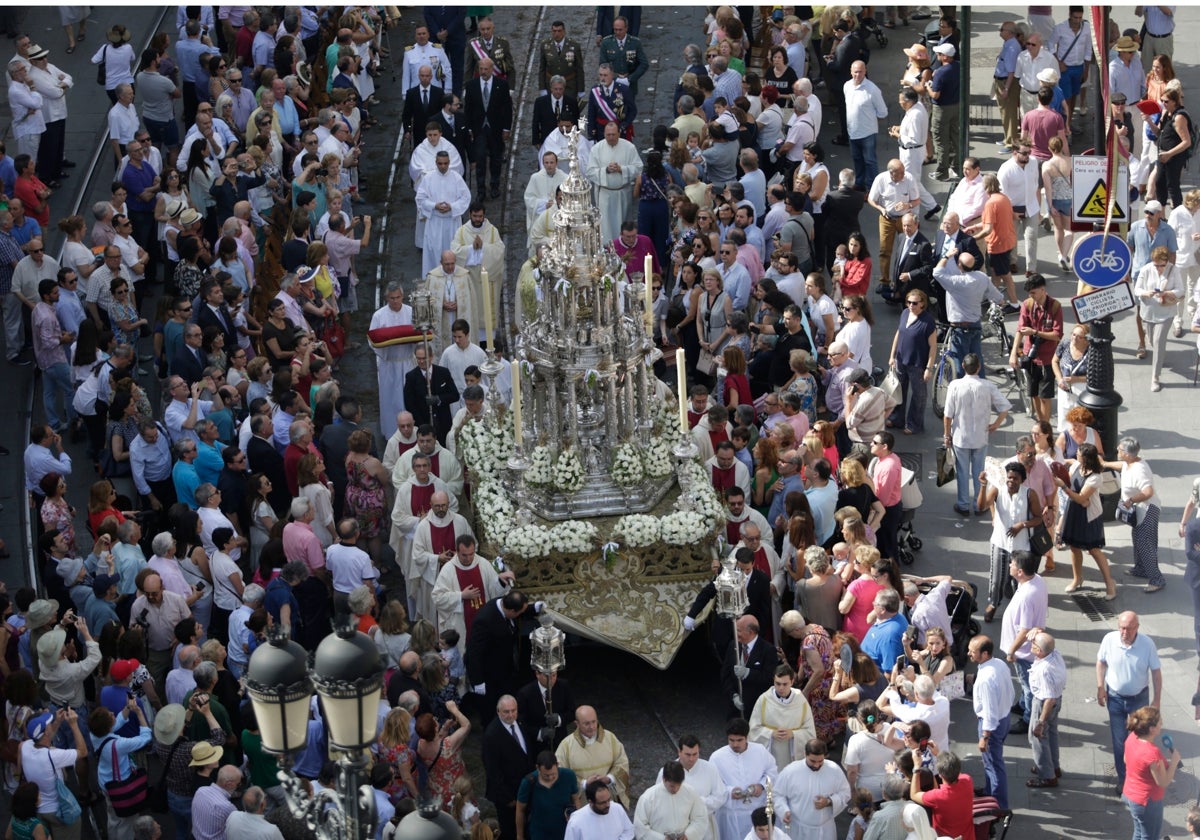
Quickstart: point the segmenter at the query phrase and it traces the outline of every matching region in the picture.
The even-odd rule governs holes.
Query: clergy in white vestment
[[[706,460],[704,465],[714,486],[718,493],[723,495],[726,490],[735,486],[741,488],[745,493],[749,494],[751,490],[750,477],[749,471],[743,463],[737,459],[730,441],[722,441],[719,445],[714,456]]]
[[[420,611],[421,604],[416,591],[419,587],[420,576],[414,572],[412,560],[412,548],[417,526],[422,518],[432,509],[432,497],[437,493],[449,493],[445,484],[431,474],[429,457],[422,454],[414,458],[414,474],[397,488],[391,516],[392,525],[389,543],[395,553],[396,561],[406,580],[409,614],[432,620],[434,614],[428,601]],[[458,506],[455,500],[454,509]]]
[[[501,296],[505,274],[505,245],[498,229],[486,218],[484,205],[478,201],[470,203],[468,221],[456,230],[451,243],[458,264],[467,269],[470,277],[473,298],[482,306],[483,292],[481,270],[487,271],[492,301],[492,312],[499,313]],[[472,322],[481,343],[486,342],[493,346],[491,337],[486,335],[487,326],[480,317]]]
[[[487,362],[487,354],[479,345],[471,342],[471,323],[461,319],[456,321],[451,334],[452,342],[444,348],[438,364],[448,369],[460,395],[460,401],[451,406],[451,410],[457,412],[463,405],[462,396],[467,386],[464,373],[468,367],[474,366],[479,367]]]
[[[440,263],[441,254],[450,247],[455,232],[461,224],[461,220],[471,201],[471,194],[462,176],[449,169],[449,157],[445,152],[439,151],[436,158],[436,170],[422,178],[416,192],[416,202],[419,220],[423,221],[425,226],[421,242],[422,254],[422,275],[427,274]]]
[[[476,324],[477,313],[481,310],[481,301],[476,298],[474,286],[467,270],[461,266],[454,251],[449,249],[442,252],[440,266],[427,273],[428,290],[434,305],[440,312],[440,317],[435,326],[435,336],[432,344],[434,357],[440,355],[451,340],[452,326],[459,319]]]
[[[851,789],[842,768],[826,758],[827,747],[823,741],[813,738],[804,747],[804,761],[794,761],[780,773],[774,789],[776,813],[781,814],[783,823],[791,840],[836,840],[835,818],[847,807],[851,797]]]
[[[727,800],[717,812],[718,834],[720,839],[744,837],[751,829],[751,813],[766,803],[765,790],[766,782],[776,777],[775,759],[764,746],[748,741],[749,725],[743,718],[731,720],[727,727],[727,745],[713,752],[709,760],[719,773],[728,794]]]
[[[439,128],[426,129],[426,139],[414,148],[410,158],[409,173],[415,191],[424,175],[436,171],[436,154],[443,150],[450,156],[450,169],[465,177],[465,169],[461,156],[452,141],[443,137]],[[415,246],[420,249],[423,244],[424,225],[418,212],[418,223],[415,228]]]
[[[412,541],[410,566],[417,591],[414,598],[421,615],[431,618],[437,614],[432,599],[432,591],[441,567],[455,555],[457,537],[474,534],[466,518],[456,512],[457,502],[449,493],[435,492],[431,498],[430,512],[418,522]]]
[[[446,447],[457,456],[462,457],[457,448],[457,439],[463,428],[468,422],[482,421],[484,416],[483,410],[485,394],[481,385],[470,385],[462,391],[462,407],[457,410],[446,438]]]
[[[778,817],[773,813],[769,816],[766,808],[762,807],[752,812],[752,831],[745,836],[742,840],[788,840],[788,834],[778,827]]]
[[[558,188],[566,178],[566,172],[558,168],[558,156],[553,152],[546,152],[542,157],[543,168],[534,172],[529,179],[524,195],[526,214],[526,228],[530,235],[538,215],[545,210]]]
[[[497,573],[490,560],[476,554],[476,542],[473,536],[464,535],[456,538],[456,555],[441,568],[433,588],[433,599],[437,614],[437,627],[439,632],[453,627],[459,634],[459,652],[465,653],[470,629],[477,614],[486,603],[502,596],[515,581],[515,575],[510,569]]]
[[[576,125],[569,119],[564,119],[559,121],[557,130],[550,133],[544,140],[539,150],[539,159],[544,165],[544,156],[546,152],[555,152],[565,174],[569,175],[568,166],[570,134]],[[592,142],[580,132],[577,143],[578,168],[580,173],[586,175],[591,150],[593,146]]]
[[[635,836],[634,826],[624,808],[614,800],[612,789],[602,780],[594,780],[585,786],[584,792],[588,802],[587,807],[581,808],[572,813],[567,823],[564,840],[632,840]]]
[[[642,162],[635,146],[619,136],[620,127],[615,121],[606,124],[603,141],[592,148],[586,171],[588,180],[595,186],[596,201],[601,217],[601,241],[610,242],[619,236],[621,223],[631,214],[634,205],[633,188],[642,171]]]
[[[402,411],[397,414],[396,418],[397,430],[388,439],[382,459],[382,464],[390,473],[394,468],[396,462],[400,456],[416,446],[417,441],[415,429],[415,419],[409,411]]]
[[[680,740],[678,750],[678,759],[685,772],[685,785],[699,795],[703,802],[707,813],[707,831],[699,834],[696,840],[718,840],[716,813],[728,801],[728,790],[715,767],[708,761],[700,758],[700,742],[694,735],[685,735]],[[661,783],[663,778],[661,769],[656,783]]]
[[[718,420],[713,418],[722,413],[718,411],[711,419],[707,411],[691,430],[693,441],[699,449],[699,458],[704,462],[716,455],[716,446],[722,439],[728,440],[732,437],[733,425],[724,418]],[[726,411],[724,417],[728,416]]]
[[[412,344],[398,344],[384,347],[373,347],[376,358],[380,409],[381,428],[384,434],[390,436],[393,430],[387,421],[405,410],[403,391],[404,380],[408,372],[415,367]],[[412,307],[404,303],[404,294],[401,281],[391,281],[386,288],[386,305],[374,312],[368,329],[413,325]]]
[[[774,757],[777,769],[781,771],[794,761],[803,757],[804,748],[808,741],[816,737],[814,720],[810,704],[801,691],[793,687],[795,672],[787,664],[781,664],[776,670],[773,687],[759,696],[755,703],[749,720],[751,740],[768,748]]]
[[[393,485],[397,488],[414,474],[413,460],[418,455],[424,455],[431,460],[431,474],[440,479],[454,496],[461,495],[463,487],[463,472],[461,464],[454,454],[440,445],[430,426],[422,426],[417,433],[417,446],[399,457],[393,469],[392,476]]]
[[[661,840],[667,835],[700,839],[709,836],[709,816],[703,800],[695,791],[685,784],[686,774],[679,760],[670,760],[660,771],[658,783],[644,792],[637,802],[634,819],[634,828],[636,840]]]
[[[529,233],[529,255],[535,258],[540,248],[552,246],[557,226],[557,219],[558,201],[560,201],[560,192],[556,191],[554,198],[544,211],[538,215]]]

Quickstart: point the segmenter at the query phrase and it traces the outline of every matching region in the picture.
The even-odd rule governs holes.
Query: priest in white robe
[[[750,474],[746,467],[732,452],[732,444],[723,449],[718,448],[714,456],[706,460],[704,466],[715,488],[721,495],[730,486],[736,486],[742,489],[745,493],[749,494],[751,489]]]
[[[804,759],[790,764],[780,774],[774,789],[776,813],[781,815],[783,824],[791,840],[837,840],[835,818],[848,806],[851,796],[851,789],[844,772],[838,764],[826,759],[827,748],[823,742],[814,738],[806,744]]]
[[[376,356],[381,425],[384,434],[390,435],[392,431],[387,421],[405,411],[403,388],[405,376],[415,365],[411,343],[381,347],[372,347]],[[412,308],[404,302],[404,294],[401,281],[393,281],[388,284],[386,292],[386,305],[374,312],[368,330],[399,326],[411,326],[413,322]]]
[[[707,837],[710,829],[708,813],[703,799],[685,783],[686,773],[678,760],[671,760],[660,771],[660,781],[644,792],[637,802],[634,819],[635,836],[637,840],[663,840],[668,835],[700,839]]]
[[[426,139],[414,148],[410,157],[409,172],[414,190],[418,187],[424,175],[436,171],[436,156],[439,151],[444,151],[450,156],[450,169],[461,176],[465,176],[465,168],[459,152],[451,141],[443,137],[439,129],[434,128],[426,130]],[[424,224],[418,212],[418,222],[415,228],[415,246],[420,249],[423,244]]]
[[[601,214],[601,235],[603,241],[610,242],[619,236],[621,223],[631,214],[634,206],[633,187],[642,173],[642,162],[635,146],[619,136],[620,127],[615,121],[605,125],[604,140],[591,149],[586,171],[588,180],[595,186],[596,202]]]
[[[446,250],[442,252],[440,265],[427,274],[428,290],[434,303],[441,316],[435,327],[435,334],[433,342],[433,357],[439,356],[450,343],[453,323],[460,318],[470,323],[476,323],[481,303],[476,297],[476,290],[467,270],[459,264],[457,256],[453,250]]]
[[[635,835],[634,826],[624,808],[614,800],[612,790],[606,785],[598,785],[585,786],[585,794],[590,794],[588,805],[573,812],[568,821],[563,840],[634,840]]]
[[[455,231],[451,246],[457,258],[457,263],[465,268],[469,273],[473,299],[480,302],[481,309],[484,295],[481,270],[488,273],[492,313],[500,313],[501,291],[504,285],[505,267],[504,259],[506,247],[498,229],[486,218],[484,205],[477,201],[470,204],[468,221]],[[487,342],[492,348],[492,337],[487,335],[487,326],[481,317],[472,322],[480,344]],[[499,325],[493,324],[491,328],[496,329]]]
[[[483,349],[472,341],[470,335],[470,322],[465,322],[467,331],[457,330],[451,333],[452,342],[444,348],[438,364],[448,369],[460,395],[460,400],[451,406],[452,412],[458,412],[463,405],[462,396],[467,385],[465,378],[465,370],[472,366],[478,367],[487,362],[487,355]]]
[[[685,772],[685,786],[694,791],[703,801],[707,815],[707,831],[697,834],[697,840],[719,840],[716,818],[717,811],[727,802],[729,792],[713,764],[701,758],[699,741],[693,736],[685,736],[681,739],[678,751],[678,759]],[[664,778],[661,769],[656,782],[661,783]]]
[[[759,696],[755,703],[749,719],[751,740],[766,747],[774,757],[777,769],[781,771],[795,761],[803,758],[805,743],[816,737],[814,720],[809,702],[801,691],[793,687],[794,675],[789,666],[780,666],[775,675],[773,687]],[[779,674],[786,667],[786,672]]]
[[[529,233],[529,257],[535,257],[540,248],[552,246],[557,226],[558,192],[543,212],[539,214]]]
[[[422,604],[418,594],[420,576],[414,573],[412,561],[412,544],[419,521],[432,509],[432,498],[437,493],[448,493],[446,485],[431,474],[428,456],[422,455],[417,459],[414,474],[397,488],[391,516],[392,526],[389,543],[395,554],[397,563],[406,580],[409,616],[433,620],[434,615],[429,602]]]
[[[393,470],[392,477],[393,485],[398,488],[414,474],[413,459],[419,455],[424,455],[431,460],[431,474],[440,479],[454,496],[461,495],[463,487],[463,472],[461,464],[454,454],[439,444],[435,435],[431,434],[426,435],[418,431],[416,448],[408,451],[399,457]],[[429,427],[421,427],[427,431]]]
[[[510,569],[497,573],[491,561],[476,553],[474,537],[463,537],[464,541],[469,540],[470,546],[456,545],[456,555],[441,568],[433,589],[433,599],[437,614],[437,627],[439,632],[453,627],[459,634],[459,651],[465,654],[470,625],[476,614],[486,603],[502,596],[515,582],[515,575]]]
[[[745,720],[738,719],[730,722],[727,728],[727,745],[713,752],[709,760],[717,770],[728,793],[728,799],[716,813],[720,838],[741,838],[751,831],[751,812],[766,804],[765,787],[767,781],[776,777],[775,759],[764,746],[748,741],[749,727]]]
[[[543,168],[533,173],[528,181],[524,196],[526,211],[526,229],[530,234],[538,215],[544,211],[554,196],[557,189],[566,179],[566,172],[558,168],[558,156],[553,152],[547,152],[542,156]]]
[[[397,430],[388,439],[382,459],[382,464],[390,473],[394,468],[396,462],[401,455],[416,446],[415,418],[409,411],[402,411],[396,416]]]
[[[458,437],[466,424],[470,422],[482,421],[484,416],[484,392],[481,385],[472,385],[462,391],[463,398],[462,407],[456,412],[446,439],[446,447],[457,455],[460,454],[457,448]]]
[[[471,203],[470,191],[461,175],[449,169],[450,157],[444,152],[437,152],[436,170],[422,178],[416,192],[418,219],[424,221],[425,227],[421,242],[422,252],[422,275],[426,274],[439,265],[441,254],[448,249],[464,214]]]
[[[539,161],[544,162],[544,155],[548,152],[554,152],[557,156],[565,175],[569,175],[569,148],[570,136],[575,124],[569,120],[560,120],[557,131],[552,132],[546,137],[539,150]],[[580,132],[577,145],[577,152],[579,172],[586,175],[593,143]]]
[[[414,583],[418,589],[415,598],[422,615],[433,616],[437,613],[432,600],[432,591],[441,567],[455,555],[457,537],[467,535],[475,536],[467,520],[457,512],[457,500],[448,493],[436,492],[431,496],[431,509],[418,523],[413,536],[410,562]]]

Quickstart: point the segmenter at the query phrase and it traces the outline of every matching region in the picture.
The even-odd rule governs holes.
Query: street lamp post
[[[729,553],[721,562],[721,570],[714,582],[716,593],[716,611],[719,616],[729,619],[732,626],[736,657],[734,672],[738,680],[738,692],[733,704],[742,711],[742,682],[745,671],[744,657],[741,644],[736,639],[736,621],[745,611],[748,605],[748,597],[744,581],[740,573],[736,570],[734,553]]]
[[[554,733],[561,721],[561,716],[552,710],[552,695],[554,675],[565,668],[565,633],[554,625],[548,610],[543,609],[539,616],[540,626],[531,633],[531,666],[535,672],[544,675],[546,679],[545,694],[546,715],[544,727],[538,732],[538,741],[546,743],[548,749],[553,749]]]
[[[247,671],[247,688],[261,733],[263,750],[278,757],[280,779],[292,814],[304,819],[321,840],[365,840],[373,836],[376,817],[373,789],[364,782],[368,762],[366,751],[376,738],[378,707],[384,672],[377,648],[367,636],[346,625],[324,639],[318,647],[310,667],[306,650],[280,633],[253,653]],[[292,770],[296,754],[305,749],[310,704],[314,689],[322,700],[331,749],[338,753],[339,777],[335,788],[323,790],[315,797],[309,796]]]

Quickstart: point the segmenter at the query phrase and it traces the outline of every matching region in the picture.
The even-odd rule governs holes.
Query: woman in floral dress
[[[807,622],[798,610],[790,610],[781,616],[780,625],[783,635],[781,642],[786,661],[796,669],[797,683],[808,700],[813,713],[816,736],[828,744],[841,735],[846,721],[840,718],[838,705],[829,699],[829,689],[833,676],[833,644],[828,632],[819,625]]]
[[[394,805],[407,796],[417,797],[417,790],[412,774],[413,753],[409,746],[411,723],[411,716],[405,709],[397,707],[391,710],[385,720],[382,733],[372,748],[377,761],[391,767],[393,771],[393,781],[385,790]]]
[[[437,797],[446,807],[452,799],[454,781],[466,772],[461,750],[470,730],[470,722],[462,713],[455,702],[447,702],[447,709],[453,718],[440,727],[432,714],[426,713],[417,717],[416,730],[418,737],[415,763],[417,768],[418,786],[426,796]],[[456,725],[454,731],[450,734],[450,729]]]
[[[73,520],[75,510],[66,499],[67,486],[64,477],[56,472],[50,472],[43,477],[39,485],[45,498],[42,504],[40,512],[43,525],[46,530],[57,528],[67,543],[71,557],[79,556]]]
[[[358,429],[350,435],[347,442],[349,451],[345,461],[347,478],[345,497],[345,514],[357,519],[360,529],[359,537],[366,542],[366,550],[373,560],[378,560],[381,551],[386,517],[386,488],[391,476],[379,459],[369,454],[373,435],[368,429]]]

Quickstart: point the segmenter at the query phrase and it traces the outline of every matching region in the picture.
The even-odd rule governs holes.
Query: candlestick
[[[653,266],[652,256],[648,253],[644,259],[644,270],[645,298],[644,302],[646,329],[648,334],[652,337],[654,321],[653,310],[652,279],[653,274],[652,270]]]
[[[492,338],[493,334],[493,316],[491,290],[487,269],[481,269],[481,282],[483,294],[484,327],[485,335],[489,350],[495,350],[495,343]]]
[[[689,432],[687,413],[687,401],[686,384],[687,378],[684,352],[682,348],[676,350],[676,367],[680,432],[686,438]]]
[[[523,441],[521,380],[520,360],[514,360],[511,367],[512,373],[512,408],[514,424],[514,439],[519,447]]]

